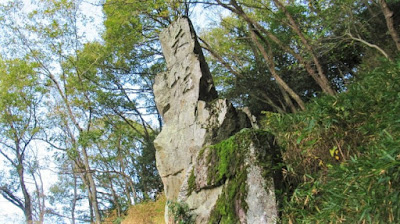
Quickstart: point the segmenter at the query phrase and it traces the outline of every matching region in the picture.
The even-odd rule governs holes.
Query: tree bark
[[[24,197],[24,213],[28,224],[32,224],[33,222],[32,206],[31,197],[26,187],[24,177],[24,170],[22,156],[20,155],[18,155],[18,165],[17,170],[18,172],[21,189]]]
[[[94,221],[96,224],[100,224],[101,222],[101,215],[99,209],[97,195],[97,191],[96,186],[91,169],[90,170],[89,160],[86,148],[82,147],[82,152],[84,160],[84,166],[85,170],[84,170],[86,178],[87,178],[89,190],[89,200],[91,200],[93,210],[95,219]]]
[[[74,179],[73,184],[74,182],[73,191],[73,196],[71,208],[71,224],[75,224],[75,214],[77,199],[77,176],[76,178],[75,173],[73,173],[73,181]],[[73,164],[72,165],[73,167]]]
[[[40,183],[38,183],[38,181],[35,175],[35,173],[31,173],[36,188],[37,204],[39,214],[38,215],[39,220],[35,222],[38,224],[42,224],[44,223],[45,207],[46,209],[45,203],[45,199],[43,186],[43,182],[42,177],[40,171],[37,172]]]
[[[373,48],[377,50],[386,58],[390,60],[392,60],[389,56],[383,49],[376,45],[368,42],[364,40],[359,37],[358,38],[353,36],[350,32],[345,33],[353,40],[354,40],[366,45],[367,46]]]
[[[392,38],[395,43],[398,52],[399,51],[400,53],[400,38],[396,30],[395,30],[393,18],[393,13],[388,6],[385,0],[379,0],[379,3],[380,5],[385,18],[388,30]]]
[[[321,65],[317,56],[313,48],[305,37],[300,28],[286,8],[279,0],[273,0],[276,6],[282,10],[289,21],[289,24],[290,22],[292,28],[295,32],[300,38],[301,41],[304,45],[312,57],[318,72],[318,83],[321,87],[324,92],[330,95],[335,95],[336,93],[331,87],[330,83],[323,71],[322,65]]]
[[[253,27],[252,24],[249,24],[250,35],[252,39],[260,51],[264,59],[266,60],[268,68],[270,71],[272,76],[280,87],[292,97],[303,111],[305,109],[305,105],[297,93],[294,92],[289,86],[278,74],[275,69],[275,64],[273,58],[271,54],[272,52],[270,48],[269,51],[270,55],[269,56],[263,45],[258,40]]]
[[[287,93],[280,85],[279,88],[282,94],[286,104],[290,109],[292,113],[296,113],[297,111],[296,107],[295,106]]]
[[[121,216],[121,212],[122,212],[120,204],[118,200],[119,198],[114,189],[114,187],[112,181],[113,181],[111,177],[110,178],[110,187],[109,185],[112,195],[113,199],[113,203],[114,203],[116,209],[116,213],[117,217],[120,217]]]

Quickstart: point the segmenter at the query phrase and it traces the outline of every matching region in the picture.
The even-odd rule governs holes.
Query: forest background
[[[163,188],[155,166],[153,140],[162,127],[162,120],[154,104],[152,85],[156,74],[166,69],[158,38],[159,32],[180,16],[192,17],[195,6],[216,13],[224,11],[224,16],[200,30],[200,41],[206,54],[220,96],[230,99],[236,106],[247,106],[259,119],[262,129],[272,132],[281,146],[282,164],[278,164],[277,171],[282,173],[282,185],[278,192],[281,218],[284,223],[311,222],[328,219],[334,222],[400,222],[399,189],[399,160],[400,62],[398,58],[400,51],[400,0],[286,0],[206,0],[202,1],[150,0],[111,0],[89,3],[102,8],[104,20],[99,39],[93,39],[81,29],[94,21],[81,8],[89,2],[77,0],[35,0],[27,8],[27,1],[8,1],[0,4],[0,111],[0,153],[3,171],[0,175],[0,193],[4,198],[22,211],[28,223],[70,223],[101,222],[112,210],[121,218],[131,205],[154,199]],[[50,168],[56,183],[46,190],[44,175]]]

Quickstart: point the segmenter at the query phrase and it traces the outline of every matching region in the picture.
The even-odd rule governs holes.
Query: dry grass
[[[157,201],[153,202],[152,201],[136,205],[129,208],[127,215],[121,223],[122,224],[161,224],[165,223],[164,218],[166,199],[165,195],[163,194],[158,197]]]
[[[128,210],[127,214],[120,223],[118,221],[115,212],[111,214],[104,220],[103,224],[113,224],[117,223],[126,224],[165,224],[164,218],[166,199],[165,194],[161,194],[155,202],[151,201],[132,206]]]

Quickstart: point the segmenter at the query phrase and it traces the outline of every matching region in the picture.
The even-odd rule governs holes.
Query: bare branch
[[[358,38],[353,36],[350,32],[345,33],[353,40],[357,41],[368,46],[368,47],[375,48],[377,50],[388,59],[391,60],[391,59],[388,55],[383,49],[378,46],[374,44],[372,44],[364,40],[359,37]]]

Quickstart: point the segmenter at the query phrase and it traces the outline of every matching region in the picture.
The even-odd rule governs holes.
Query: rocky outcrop
[[[157,75],[154,86],[154,91],[157,107],[165,121],[161,132],[155,140],[157,167],[163,182],[167,200],[187,204],[195,223],[217,223],[221,221],[247,223],[274,223],[277,217],[273,179],[270,170],[273,162],[272,156],[274,148],[270,135],[254,130],[254,119],[248,111],[236,109],[228,100],[218,98],[208,66],[205,60],[192,25],[187,18],[180,18],[160,34],[160,38],[165,59],[167,63],[167,72]],[[172,217],[166,217],[166,222],[171,222]]]

